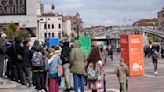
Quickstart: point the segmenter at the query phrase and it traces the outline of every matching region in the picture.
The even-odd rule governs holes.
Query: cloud
[[[46,7],[50,6],[53,1],[56,7],[56,11],[67,15],[69,14],[72,15],[76,14],[78,11],[81,15],[81,16],[85,23],[85,26],[100,25],[121,25],[130,24],[137,20],[144,18],[152,18],[157,17],[157,13],[164,5],[164,1],[162,0],[42,0]],[[46,9],[48,12],[50,8],[46,8]],[[48,4],[49,2],[50,4]]]

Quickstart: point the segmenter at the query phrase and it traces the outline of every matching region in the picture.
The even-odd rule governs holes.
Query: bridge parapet
[[[151,33],[159,36],[163,38],[164,38],[164,31],[163,30],[159,30],[158,27],[148,26],[149,27],[141,26],[117,26],[119,27],[114,27],[110,29],[104,30],[100,32],[92,34],[95,36],[99,36],[106,35],[109,33],[116,32],[120,32],[123,31],[121,32],[126,31],[133,31],[131,32],[137,31]]]

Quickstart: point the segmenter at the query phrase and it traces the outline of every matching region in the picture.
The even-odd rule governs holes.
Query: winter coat
[[[70,59],[70,70],[72,73],[79,74],[84,74],[85,70],[84,68],[85,64],[84,65],[86,58],[86,57],[83,49],[79,47],[81,46],[79,41],[75,41],[73,49],[71,50]]]
[[[28,47],[24,47],[23,56],[23,63],[25,67],[32,67],[32,62],[31,61],[32,57],[32,53],[30,49]]]
[[[117,65],[115,72],[118,78],[120,83],[126,83],[127,81],[127,76],[129,75],[129,71],[127,65],[123,63],[121,63],[118,67]]]
[[[23,58],[23,52],[24,54],[23,50],[23,47],[20,46],[20,44],[16,44],[15,47],[15,51],[16,55],[21,55]],[[23,63],[23,60],[18,60],[18,58],[16,60],[18,61],[16,63],[20,64],[18,63]]]
[[[58,65],[62,64],[62,62],[60,58],[56,53],[55,55],[54,55],[49,59],[48,60],[48,77],[50,78],[54,78],[58,77]]]
[[[43,50],[42,47],[38,44],[36,44],[32,47],[31,52],[33,57],[34,52],[41,52],[41,53],[43,56],[42,51]],[[45,65],[41,66],[32,66],[33,71],[36,72],[43,72],[45,69]],[[43,64],[44,62],[44,57],[43,59]]]
[[[64,46],[62,49],[61,54],[62,65],[69,63],[70,59],[69,61],[71,49],[68,47]]]
[[[0,62],[3,62],[5,57],[5,43],[3,38],[1,36],[0,39]]]

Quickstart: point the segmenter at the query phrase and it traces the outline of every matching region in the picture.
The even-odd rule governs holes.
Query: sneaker
[[[157,77],[158,72],[156,71],[155,70],[154,75],[156,75]]]
[[[73,88],[72,86],[70,89],[71,91],[75,89]]]
[[[46,92],[43,88],[41,91],[42,92]]]
[[[70,89],[66,88],[68,89],[66,89],[63,91],[70,92]]]

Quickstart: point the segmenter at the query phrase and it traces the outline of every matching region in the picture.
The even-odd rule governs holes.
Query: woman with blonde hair
[[[59,92],[59,84],[58,81],[59,83],[58,72],[58,65],[61,65],[62,63],[61,59],[60,58],[56,53],[55,55],[55,49],[51,48],[49,49],[48,50],[48,67],[49,65],[48,73],[49,87],[49,92]]]

